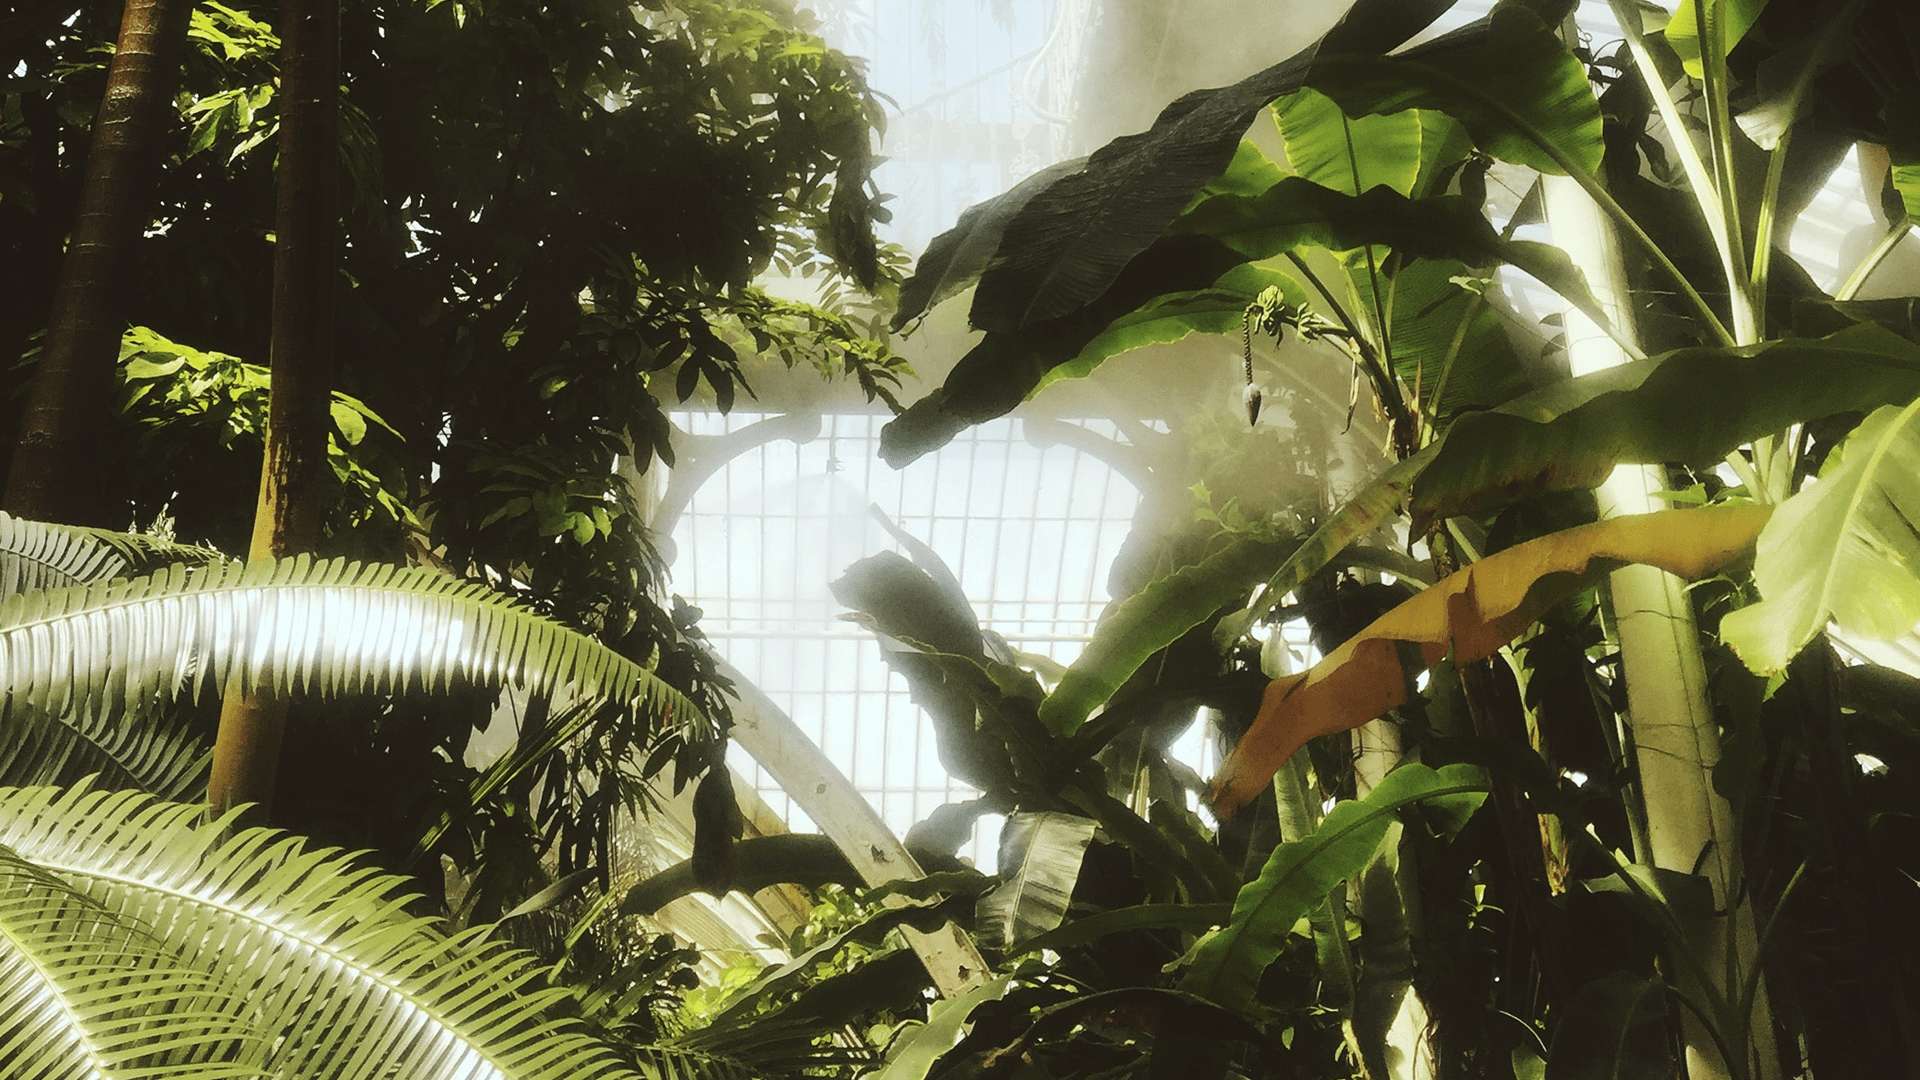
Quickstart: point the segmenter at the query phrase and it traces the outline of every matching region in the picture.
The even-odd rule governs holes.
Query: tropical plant
[[[1090,377],[1120,354],[1205,334],[1241,333],[1249,420],[1279,383],[1334,356],[1375,401],[1393,463],[1338,503],[1312,507],[1288,542],[1201,550],[1136,580],[1053,690],[1020,682],[993,659],[870,611],[870,625],[926,656],[899,669],[963,699],[941,729],[950,746],[973,732],[972,760],[1011,762],[1010,776],[980,783],[1002,810],[1082,803],[1148,890],[1117,901],[1083,875],[1073,918],[1042,942],[1138,931],[1179,957],[1217,914],[1181,906],[1237,893],[1229,939],[1295,851],[1352,810],[1316,822],[1319,798],[1392,790],[1412,764],[1469,761],[1491,770],[1489,814],[1449,846],[1414,829],[1304,878],[1257,950],[1189,955],[1233,958],[1231,993],[1189,982],[1307,1060],[1301,1006],[1365,1075],[1650,1075],[1683,1060],[1689,1076],[1773,1077],[1801,1071],[1782,1048],[1802,1044],[1812,1076],[1912,1068],[1906,992],[1843,1013],[1781,981],[1813,955],[1842,958],[1861,987],[1875,982],[1874,939],[1910,956],[1896,852],[1866,822],[1904,802],[1863,786],[1847,755],[1883,745],[1868,705],[1835,653],[1902,636],[1918,621],[1905,454],[1918,357],[1898,312],[1852,301],[1909,227],[1904,212],[1839,289],[1823,293],[1779,243],[1852,139],[1890,147],[1889,192],[1908,195],[1913,134],[1867,100],[1912,75],[1886,48],[1912,35],[1893,5],[1774,3],[1615,5],[1623,40],[1601,44],[1572,32],[1572,4],[1500,3],[1479,23],[1400,49],[1449,4],[1359,4],[1315,47],[1231,86],[1186,96],[1151,126],[975,208],[934,244],[903,291],[899,325],[967,291],[981,343],[883,434],[888,459],[903,463],[1065,378]],[[1144,806],[1166,765],[1117,769],[1106,783],[1036,763],[1187,717],[1257,665],[1246,642],[1302,615],[1324,660],[1305,673],[1269,652],[1264,702],[1224,706],[1214,722],[1232,751],[1214,789],[1218,831],[1119,818],[1101,796]],[[1104,1046],[1099,1029],[1045,1024],[1046,1008],[977,1028],[945,1060],[1061,1042],[1052,1070]],[[1492,271],[1523,271],[1566,304],[1540,332],[1519,326]],[[1092,989],[1171,992],[1154,968],[1088,973],[1062,959]],[[1565,936],[1596,926],[1637,926],[1633,948],[1598,957]],[[1248,831],[1285,838],[1260,876],[1232,872]],[[1865,921],[1840,929],[1797,892],[1811,879]],[[1207,1070],[1272,1068],[1251,1048],[1209,1051]],[[1129,695],[1184,682],[1181,711],[1165,715]],[[1384,533],[1428,568],[1368,555]],[[1165,1026],[1142,1031],[1153,1056],[1186,1042]],[[1543,214],[1561,251],[1518,237]],[[1825,807],[1810,825],[1790,808],[1808,796]],[[1656,567],[1710,582],[1688,593]],[[1850,945],[1797,936],[1817,926]],[[1223,852],[1229,874],[1201,884]]]

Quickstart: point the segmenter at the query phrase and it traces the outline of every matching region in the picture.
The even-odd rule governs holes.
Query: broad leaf
[[[1040,719],[1052,732],[1071,733],[1100,705],[1113,695],[1146,660],[1221,610],[1240,602],[1286,553],[1287,546],[1243,535],[1224,535],[1218,547],[1196,563],[1180,567],[1105,611],[1093,638],[1041,706]]]
[[[1222,618],[1214,633],[1215,645],[1224,652],[1291,592],[1338,557],[1345,550],[1398,516],[1417,478],[1431,460],[1437,448],[1430,447],[1398,463],[1365,484],[1322,521],[1311,534],[1282,561],[1246,608]]]
[[[1007,820],[1000,841],[1000,884],[980,897],[976,910],[978,939],[988,948],[1008,950],[1058,927],[1065,918],[1085,854],[1096,832],[1096,822],[1086,817],[1054,811],[1013,813]]]
[[[1667,42],[1681,59],[1687,73],[1697,80],[1704,77],[1703,51],[1700,30],[1701,9],[1697,0],[1681,0],[1664,28]],[[1706,10],[1713,12],[1721,20],[1720,33],[1725,53],[1730,53],[1757,21],[1769,0],[1707,0]]]
[[[1400,810],[1415,803],[1434,802],[1447,811],[1442,818],[1455,830],[1484,798],[1488,783],[1482,771],[1470,765],[1450,765],[1438,770],[1410,763],[1391,772],[1366,798],[1338,803],[1311,835],[1276,847],[1257,878],[1240,889],[1229,924],[1204,936],[1191,953],[1181,988],[1240,1010],[1252,1003],[1260,975],[1275,958],[1298,922],[1338,884],[1356,875],[1370,862]]]
[[[1603,153],[1601,112],[1584,67],[1560,39],[1557,26],[1550,26],[1523,4],[1500,4],[1482,21],[1411,50],[1388,57],[1321,57],[1308,83],[1334,100],[1348,116],[1398,112],[1411,108],[1432,109],[1456,118],[1467,128],[1477,146],[1493,156],[1546,173],[1562,174],[1561,156],[1589,174],[1598,170]]]
[[[1295,176],[1346,194],[1357,195],[1380,185],[1407,196],[1421,173],[1425,131],[1419,113],[1413,110],[1349,119],[1332,100],[1311,88],[1300,90],[1276,103],[1272,112],[1286,152],[1288,166]]]
[[[1137,905],[1100,912],[1076,919],[1048,933],[1021,943],[1021,952],[1033,952],[1045,949],[1057,952],[1093,943],[1108,935],[1145,930],[1178,930],[1198,934],[1224,924],[1231,917],[1231,905],[1224,903],[1200,904],[1166,903]]]
[[[1228,335],[1240,332],[1247,308],[1267,287],[1278,288],[1288,303],[1298,305],[1311,299],[1307,288],[1294,275],[1276,266],[1256,261],[1231,270],[1206,289],[1168,293],[1113,321],[1068,362],[1058,365],[1046,373],[1030,394],[1036,394],[1058,381],[1088,376],[1109,358],[1139,349],[1183,340],[1194,335]]]
[[[222,1023],[227,1031],[253,1038],[236,1060],[248,1066],[243,1075],[325,1076],[341,1080],[492,1075],[515,1079],[631,1076],[608,1052],[547,1013],[564,991],[540,988],[541,965],[474,932],[445,937],[428,921],[407,914],[406,881],[372,872],[351,857],[263,829],[235,830],[232,815],[206,822],[202,805],[162,803],[137,794],[44,788],[0,789],[0,846],[88,899],[100,920],[67,924],[80,948],[97,932],[110,945],[123,944],[133,932],[155,935],[182,970],[206,976],[239,1002],[231,1011],[209,994],[178,1018],[183,1025]],[[144,984],[135,978],[119,986],[117,1004],[136,1006]],[[44,1063],[28,1056],[27,1076]]]
[[[1515,52],[1548,48],[1556,84],[1565,74],[1558,59],[1571,66],[1585,92],[1585,73],[1550,33],[1526,12],[1508,12],[1408,51],[1406,60],[1385,60],[1376,55],[1423,27],[1443,5],[1375,4],[1357,6],[1325,40],[1295,56],[1226,88],[1193,92],[1170,105],[1147,132],[1118,139],[1092,154],[1083,170],[1062,178],[1027,202],[1009,226],[998,253],[981,279],[970,318],[981,329],[1003,332],[1069,315],[1101,296],[1134,258],[1156,240],[1202,186],[1226,170],[1244,133],[1265,105],[1308,84],[1322,87],[1319,65],[1328,56],[1340,56],[1338,79],[1347,113],[1398,112],[1415,105],[1467,104],[1450,86],[1431,86],[1414,102],[1400,85],[1413,72],[1439,70],[1463,80],[1478,78],[1491,67],[1530,78],[1547,69]],[[1543,95],[1530,80],[1504,89],[1525,110],[1538,100],[1555,111],[1566,107],[1557,89]],[[1476,112],[1496,152],[1518,148],[1522,143]],[[1590,94],[1592,160],[1599,161],[1599,113]],[[1545,159],[1535,150],[1516,158],[1531,163]],[[1357,31],[1363,21],[1391,29]],[[1558,127],[1549,113],[1536,121]]]
[[[968,1030],[972,1013],[981,1006],[1004,997],[1011,985],[1010,976],[1001,976],[959,997],[943,1000],[934,1004],[925,1023],[909,1027],[898,1036],[888,1051],[886,1065],[871,1075],[877,1080],[925,1080],[940,1057],[957,1044]]]
[[[336,560],[319,562],[301,558],[223,564],[192,570],[179,564],[153,576],[15,595],[0,603],[0,682],[9,688],[9,705],[33,707],[52,714],[143,707],[183,692],[238,684],[242,690],[329,696],[419,688],[443,690],[456,682],[498,688],[516,684],[545,695],[562,689],[682,725],[704,725],[696,708],[653,672],[593,639],[528,610],[500,592],[434,571]]]
[[[1620,462],[1709,464],[1745,441],[1796,422],[1908,400],[1920,393],[1920,348],[1879,327],[1859,326],[1819,340],[1789,339],[1742,349],[1690,348],[1566,380],[1486,412],[1463,415],[1446,433],[1444,443],[1414,484],[1412,505],[1416,523],[1497,506],[1526,492],[1582,489],[1597,485]]]
[[[1691,580],[1717,570],[1747,551],[1770,512],[1763,506],[1724,506],[1622,517],[1559,532],[1509,548],[1452,574],[1384,614],[1306,672],[1270,682],[1256,720],[1229,755],[1214,783],[1213,800],[1218,813],[1229,814],[1259,794],[1280,766],[1310,738],[1353,729],[1406,703],[1414,674],[1446,657],[1460,663],[1486,658],[1530,625],[1540,614],[1605,569],[1625,563],[1646,563]]]
[[[1093,304],[1069,316],[1006,333],[989,333],[957,363],[943,384],[883,427],[880,454],[889,465],[900,467],[945,444],[966,427],[1007,414],[1029,396],[1054,368],[1075,358],[1112,323],[1162,294],[1205,289],[1248,260],[1213,240],[1196,237],[1169,237],[1148,248]]]
[[[1264,259],[1306,246],[1340,250],[1376,245],[1391,249],[1399,259],[1455,259],[1479,269],[1507,263],[1535,277],[1604,326],[1607,320],[1579,269],[1561,250],[1542,243],[1504,239],[1469,200],[1455,195],[1413,200],[1383,184],[1353,196],[1301,178],[1288,178],[1257,196],[1221,195],[1206,200],[1177,222],[1177,232],[1213,237],[1251,259]]]
[[[965,210],[954,227],[935,237],[916,263],[913,274],[901,285],[898,308],[892,319],[892,328],[897,331],[945,300],[971,287],[987,266],[998,247],[1009,223],[1031,199],[1062,177],[1082,168],[1085,159],[1073,159],[1042,169],[1003,194]]]
[[[1909,633],[1920,618],[1920,399],[1903,406],[1887,406],[1872,413],[1829,458],[1817,483],[1784,502],[1759,539],[1753,576],[1763,600],[1722,619],[1721,636],[1754,671],[1777,672],[1831,621],[1850,636],[1883,642]]]

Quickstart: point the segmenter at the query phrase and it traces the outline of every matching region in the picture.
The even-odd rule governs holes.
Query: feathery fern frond
[[[456,682],[499,688],[512,683],[546,695],[560,689],[687,725],[704,723],[694,705],[650,670],[589,637],[529,610],[495,589],[430,570],[303,557],[191,568],[175,565],[151,576],[17,595],[0,602],[0,681],[10,705],[24,703],[57,715],[136,708],[173,697],[189,682],[194,694],[238,680],[241,690],[282,695],[441,690]]]
[[[248,1074],[229,1060],[246,1045],[231,1019],[244,1012],[245,1002],[222,990],[209,975],[185,967],[143,929],[121,921],[87,897],[8,850],[0,849],[0,1017],[0,1074],[46,1080],[92,1080],[141,1074],[199,1078],[238,1077]]]
[[[140,794],[54,788],[0,789],[0,845],[92,901],[119,926],[145,927],[190,970],[202,972],[245,1004],[231,1022],[258,1039],[240,1059],[249,1074],[346,1080],[467,1078],[603,1080],[634,1076],[604,1047],[547,1015],[562,990],[537,988],[538,963],[473,931],[446,937],[427,920],[406,914],[405,880],[378,873],[338,850],[310,848],[300,840],[270,829],[233,830],[233,815],[206,823],[200,806],[161,802]],[[40,1058],[28,1056],[6,1076],[66,1075],[38,1069]],[[39,1044],[18,1048],[23,1055],[42,1054]]]
[[[174,563],[203,564],[221,561],[225,556],[211,548],[170,543],[156,538],[87,527],[61,525],[17,518],[0,511],[0,597],[40,589],[86,584],[146,572]]]
[[[74,783],[94,775],[104,787],[135,789],[172,800],[198,800],[204,793],[212,749],[188,727],[161,712],[119,717],[91,710],[54,716],[17,704],[0,723],[0,787]]]

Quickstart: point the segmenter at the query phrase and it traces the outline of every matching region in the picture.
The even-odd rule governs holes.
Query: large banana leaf
[[[85,899],[95,917],[59,923],[50,944],[17,933],[0,942],[0,995],[15,996],[38,977],[37,1010],[9,1012],[10,1022],[30,1017],[46,1037],[14,1043],[8,1076],[96,1076],[93,1072],[36,1071],[57,1063],[75,1039],[97,1043],[112,1032],[100,1010],[161,1008],[176,1027],[142,1034],[157,1048],[223,1038],[248,1040],[229,1055],[252,1074],[358,1080],[391,1077],[599,1078],[631,1075],[605,1050],[547,1014],[562,991],[539,989],[539,965],[473,932],[448,937],[406,911],[405,881],[378,874],[346,855],[263,829],[235,830],[232,815],[206,822],[203,806],[158,802],[146,796],[79,789],[0,789],[0,847]],[[126,951],[118,969],[126,981],[93,986],[44,977],[93,948],[122,949],[130,934],[148,934],[169,964]],[[221,994],[138,973],[137,964],[214,982]],[[0,918],[32,919],[31,899],[14,890]],[[75,911],[48,897],[42,911]]]
[[[1402,260],[1421,258],[1457,259],[1471,266],[1485,268],[1505,263],[1529,273],[1604,326],[1608,319],[1591,293],[1579,268],[1559,249],[1543,243],[1506,239],[1496,232],[1471,202],[1459,195],[1412,199],[1384,184],[1351,195],[1300,177],[1289,177],[1257,196],[1221,195],[1208,198],[1177,222],[1177,232],[1213,237],[1251,259],[1267,258],[1308,245],[1337,251],[1376,244],[1394,251]]]
[[[1060,178],[1082,168],[1085,159],[1072,159],[1040,170],[1000,196],[965,210],[954,227],[935,237],[918,260],[912,276],[901,286],[898,307],[891,323],[896,332],[938,304],[970,287],[986,268],[1008,224],[1029,201]]]
[[[982,329],[1005,331],[1071,314],[1103,294],[1128,263],[1160,236],[1201,187],[1226,169],[1243,134],[1263,106],[1308,84],[1333,96],[1349,115],[1399,112],[1415,105],[1456,112],[1490,153],[1555,172],[1558,166],[1505,118],[1457,91],[1492,69],[1503,72],[1503,98],[1537,130],[1551,132],[1591,168],[1600,158],[1600,116],[1583,69],[1549,29],[1531,13],[1505,4],[1489,18],[1389,59],[1377,55],[1431,21],[1436,4],[1357,4],[1335,30],[1310,49],[1229,87],[1190,94],[1166,108],[1148,132],[1116,140],[1092,155],[1083,170],[1061,178],[1033,197],[1014,215],[976,293],[971,321]]]
[[[57,715],[142,707],[206,685],[227,686],[236,678],[243,690],[327,695],[443,688],[457,682],[498,688],[513,684],[543,695],[562,689],[684,724],[701,723],[697,709],[650,670],[486,587],[429,570],[301,558],[232,563],[191,570],[179,564],[153,576],[15,595],[0,603],[0,684],[9,688],[8,708],[24,705]]]
[[[1853,636],[1882,642],[1909,633],[1920,618],[1920,399],[1901,406],[1887,406],[1872,413],[1830,457],[1817,483],[1783,503],[1759,538],[1753,576],[1763,599],[1722,619],[1721,636],[1755,672],[1781,671],[1800,649],[1831,622]]]
[[[1422,173],[1424,159],[1451,150],[1466,151],[1464,143],[1446,138],[1445,128],[1437,127],[1430,132],[1419,111],[1410,110],[1349,119],[1331,99],[1308,87],[1277,102],[1271,109],[1292,175],[1352,196],[1382,185],[1403,195],[1410,194]]]
[[[1205,237],[1182,236],[1163,239],[1141,254],[1091,304],[1066,316],[1005,333],[990,332],[960,360],[942,385],[890,421],[882,430],[880,456],[891,465],[900,467],[945,444],[966,427],[1007,414],[1029,396],[1054,368],[1080,354],[1112,323],[1162,294],[1205,289],[1247,259]]]
[[[1214,800],[1218,813],[1229,814],[1259,794],[1276,772],[1309,738],[1350,730],[1405,704],[1414,673],[1447,657],[1459,662],[1486,658],[1536,620],[1547,609],[1604,569],[1628,563],[1646,563],[1691,580],[1716,571],[1749,550],[1771,508],[1739,504],[1620,517],[1555,533],[1505,549],[1448,576],[1379,617],[1305,673],[1275,679],[1266,690],[1258,716],[1225,761],[1215,781]]]
[[[1334,807],[1311,835],[1276,847],[1257,878],[1240,889],[1229,924],[1205,935],[1189,954],[1181,988],[1239,1010],[1251,1005],[1262,970],[1275,959],[1294,926],[1339,883],[1355,876],[1370,862],[1400,810],[1415,803],[1429,803],[1447,835],[1457,832],[1484,798],[1488,782],[1479,768],[1455,764],[1437,770],[1409,763],[1393,771],[1363,799],[1345,801]]]
[[[1055,733],[1071,733],[1101,704],[1113,695],[1147,659],[1219,611],[1242,600],[1276,562],[1285,557],[1289,546],[1246,535],[1225,535],[1215,549],[1195,563],[1178,568],[1111,607],[1102,617],[1095,636],[1040,707],[1040,719]]]
[[[1109,358],[1139,349],[1183,340],[1194,335],[1221,335],[1239,333],[1248,307],[1269,287],[1277,289],[1288,304],[1298,305],[1309,301],[1311,294],[1292,272],[1265,262],[1252,262],[1230,270],[1205,289],[1173,292],[1158,296],[1133,311],[1114,320],[1071,359],[1048,370],[1028,396],[1034,395],[1061,380],[1088,376]]]
[[[1446,433],[1444,443],[1413,485],[1412,506],[1417,522],[1493,507],[1526,492],[1581,489],[1597,485],[1619,462],[1712,464],[1744,441],[1800,421],[1906,401],[1920,394],[1920,347],[1876,326],[1859,325],[1823,339],[1788,339],[1742,349],[1689,348],[1556,383],[1486,412],[1463,415]]]
[[[978,939],[989,948],[1007,950],[1057,928],[1065,918],[1087,849],[1098,827],[1091,818],[1055,811],[1013,813],[1007,820],[1000,841],[1001,883],[980,897],[976,909]]]

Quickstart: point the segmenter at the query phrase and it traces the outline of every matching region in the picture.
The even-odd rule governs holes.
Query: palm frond
[[[53,524],[17,518],[0,511],[0,597],[40,589],[86,584],[146,572],[174,563],[203,564],[221,561],[225,556],[211,548],[170,543],[157,538],[93,528]]]
[[[141,928],[118,919],[89,898],[7,850],[0,850],[0,1017],[0,1072],[9,1077],[83,1080],[145,1073],[200,1078],[244,1076],[239,1066],[225,1059],[243,1055],[246,1039],[231,1020],[244,1012],[245,1002],[222,990],[208,974],[182,967],[169,951]]]
[[[230,1021],[257,1038],[243,1058],[249,1074],[351,1080],[491,1077],[530,1080],[632,1077],[609,1050],[548,1015],[564,990],[539,988],[539,964],[475,931],[445,936],[429,921],[406,913],[405,879],[380,874],[335,849],[315,849],[274,829],[234,829],[232,815],[207,823],[201,806],[162,802],[140,794],[44,788],[0,789],[0,844],[92,901],[117,926],[146,927],[187,969],[209,976],[246,1005]],[[58,1076],[30,1056],[7,1076]]]
[[[102,787],[138,789],[168,800],[198,800],[204,792],[212,749],[185,724],[161,712],[120,717],[93,711],[52,715],[22,705],[12,707],[0,727],[0,786],[72,784],[92,775]]]
[[[190,568],[177,564],[151,576],[16,595],[0,603],[0,686],[6,687],[8,705],[25,704],[58,715],[145,707],[181,694],[237,684],[248,693],[336,695],[446,689],[455,684],[500,688],[512,683],[543,695],[561,690],[688,726],[705,723],[693,705],[653,671],[487,587],[430,570],[302,557]]]

